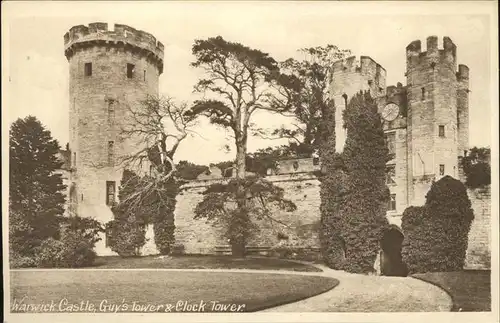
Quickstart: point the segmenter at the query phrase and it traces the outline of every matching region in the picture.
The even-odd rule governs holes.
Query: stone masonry
[[[401,217],[404,210],[411,205],[422,205],[433,181],[447,175],[464,180],[459,166],[459,159],[463,157],[468,147],[468,92],[469,69],[464,65],[456,65],[456,46],[449,37],[443,37],[443,49],[439,49],[437,36],[427,37],[427,50],[423,52],[420,40],[411,42],[406,49],[406,85],[386,86],[386,70],[368,56],[361,56],[358,62],[354,56],[335,63],[332,67],[333,80],[329,89],[336,106],[336,146],[338,152],[343,149],[346,134],[343,128],[342,113],[349,99],[359,91],[369,91],[376,98],[381,114],[388,104],[396,104],[399,110],[397,118],[384,121],[384,129],[392,159],[386,164],[390,170],[387,181],[391,194],[391,202],[387,216],[390,223],[401,227]],[[317,231],[319,220],[319,183],[312,173],[317,167],[311,159],[280,161],[276,169],[269,170],[267,179],[286,190],[286,197],[297,203],[298,209],[291,214],[276,213],[279,219],[287,223],[288,227],[270,226],[262,223],[260,231],[250,245],[273,248],[282,245],[310,248],[319,247]],[[224,240],[212,237],[216,229],[193,219],[193,209],[201,197],[201,193],[205,187],[220,179],[213,178],[205,181],[194,181],[183,187],[183,194],[178,197],[178,204],[176,212],[176,238],[180,244],[184,244],[188,253],[213,252],[217,246],[228,244]],[[489,268],[490,251],[490,219],[491,215],[489,190],[469,190],[468,194],[473,206],[475,217],[470,233],[467,263],[467,268]],[[287,237],[284,241],[278,238],[278,232]],[[196,243],[189,237],[199,237]],[[304,235],[305,228],[310,231]]]
[[[442,50],[438,45],[438,37],[427,37],[425,52],[419,39],[406,46],[406,85],[401,84],[386,86],[386,70],[369,56],[352,57],[333,63],[330,93],[336,105],[336,151],[343,151],[346,133],[343,127],[342,113],[353,95],[360,91],[369,91],[376,100],[383,117],[388,105],[396,106],[396,115],[392,118],[385,117],[383,125],[392,159],[387,163],[388,171],[387,182],[392,196],[387,215],[389,222],[400,226],[402,213],[409,206],[423,204],[432,181],[447,175],[464,180],[458,162],[469,148],[469,68],[464,65],[457,65],[456,56],[457,48],[450,38],[444,36]],[[140,148],[135,141],[120,134],[128,119],[127,108],[150,95],[158,95],[158,80],[163,71],[163,45],[150,34],[124,25],[115,25],[112,31],[103,23],[93,23],[86,26],[74,26],[64,36],[65,54],[70,65],[69,101],[70,132],[69,155],[69,204],[71,210],[82,216],[93,217],[105,224],[113,218],[108,202],[117,200],[117,191],[123,170],[116,161]],[[295,202],[298,209],[291,213],[275,211],[275,219],[286,224],[266,221],[259,223],[260,231],[251,239],[250,246],[272,248],[283,246],[318,249],[319,207],[319,182],[313,173],[320,168],[318,157],[279,161],[276,168],[269,170],[266,179],[283,188],[288,198]],[[212,167],[210,171],[183,186],[177,200],[175,215],[176,243],[183,246],[185,253],[212,253],[228,245],[221,228],[201,220],[194,220],[194,208],[201,199],[203,190],[211,184],[227,180],[219,170]],[[490,190],[468,190],[476,216],[471,229],[467,257],[467,266],[471,268],[488,268],[490,261]],[[148,231],[149,241],[142,254],[156,253],[151,227]],[[104,240],[95,250],[101,255],[111,253]]]
[[[80,25],[72,27],[64,36],[65,55],[69,63],[69,104],[70,138],[69,147],[71,154],[72,169],[71,176],[71,203],[77,214],[87,217],[93,217],[105,224],[113,218],[109,205],[117,199],[117,191],[122,175],[122,162],[124,157],[137,152],[137,146],[132,139],[121,135],[128,122],[128,107],[138,103],[149,95],[157,96],[159,75],[163,72],[163,44],[157,41],[151,34],[123,25],[116,24],[113,30],[108,30],[107,23],[92,23],[87,26]],[[96,247],[98,254],[107,254],[112,253],[103,240]],[[155,252],[153,244],[147,246],[145,252]]]

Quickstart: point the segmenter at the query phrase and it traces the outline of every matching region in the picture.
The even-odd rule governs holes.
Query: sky
[[[194,40],[220,35],[225,38],[267,52],[278,61],[296,55],[299,48],[332,44],[344,49],[350,49],[353,54],[370,56],[387,70],[387,86],[400,82],[405,84],[405,47],[412,41],[421,39],[425,51],[425,39],[432,35],[438,36],[442,47],[442,36],[449,36],[457,46],[458,63],[468,65],[470,69],[470,146],[488,146],[492,144],[492,131],[495,131],[497,117],[491,118],[497,111],[497,101],[493,100],[495,85],[491,78],[496,76],[494,49],[497,24],[491,14],[496,11],[493,3],[443,2],[410,3],[340,2],[137,2],[110,3],[77,1],[73,3],[58,2],[30,3],[14,2],[2,3],[2,23],[7,26],[2,42],[4,57],[2,61],[3,92],[6,97],[2,109],[2,119],[10,124],[18,118],[33,115],[39,118],[63,147],[69,139],[68,64],[63,52],[63,36],[72,26],[94,22],[121,23],[149,32],[165,45],[164,72],[160,77],[159,93],[173,97],[178,101],[194,101],[193,86],[201,74],[189,65],[193,60],[191,49]],[[233,142],[226,131],[202,121],[196,130],[199,135],[185,139],[177,153],[176,160],[188,160],[200,164],[232,159],[235,151],[225,152],[224,146]],[[251,121],[262,127],[274,128],[291,120],[260,113]],[[250,137],[248,145],[249,152],[284,142]]]

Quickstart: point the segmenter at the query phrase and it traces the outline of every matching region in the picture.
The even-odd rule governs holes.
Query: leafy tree
[[[11,125],[9,143],[10,166],[9,181],[9,204],[10,222],[9,233],[11,254],[22,256],[33,256],[35,248],[41,245],[43,241],[49,238],[58,239],[60,232],[59,228],[60,218],[64,211],[65,198],[62,192],[65,188],[62,182],[61,175],[55,172],[63,166],[57,156],[60,147],[57,141],[53,139],[50,132],[34,116],[29,116],[23,119],[18,119]]]
[[[333,45],[322,46],[299,49],[299,53],[303,58],[299,60],[290,58],[281,63],[281,68],[287,75],[291,75],[290,82],[282,82],[284,95],[280,98],[286,97],[292,101],[292,108],[284,110],[293,118],[293,128],[283,126],[270,132],[264,129],[259,129],[257,133],[266,138],[274,138],[278,139],[285,138],[289,139],[289,148],[297,157],[308,157],[320,148],[320,126],[323,116],[322,112],[326,109],[333,109],[333,103],[329,91],[332,78],[331,69],[334,62],[343,58],[350,54],[350,50],[343,50]],[[290,102],[286,101],[282,103],[287,106]],[[277,99],[275,103],[279,103],[283,100]]]
[[[176,168],[176,172],[175,174],[177,178],[187,180],[194,180],[202,173],[207,170],[207,166],[194,164],[188,161],[182,160],[177,163]]]
[[[461,162],[461,166],[463,170],[466,177],[466,186],[473,189],[486,186],[491,184],[490,148],[483,148],[473,147],[469,152],[467,156],[463,157]]]
[[[276,85],[286,81],[288,77],[280,75],[278,63],[268,54],[256,49],[250,48],[239,43],[229,42],[219,36],[209,38],[205,40],[195,40],[192,50],[195,60],[191,65],[204,71],[204,77],[199,80],[195,86],[195,91],[205,94],[206,99],[196,101],[192,109],[191,115],[207,117],[211,123],[231,130],[234,137],[234,143],[236,147],[235,172],[235,177],[238,211],[232,213],[233,226],[244,226],[241,230],[245,231],[245,226],[250,223],[246,203],[244,182],[246,170],[247,142],[249,129],[252,116],[256,111],[263,110],[279,112],[289,108],[286,103],[279,106],[275,104],[271,94],[278,89]],[[245,256],[245,235],[235,235],[231,241],[233,256]]]
[[[296,210],[296,205],[291,201],[284,198],[284,190],[274,185],[270,182],[258,177],[248,177],[244,179],[232,179],[227,183],[219,183],[213,184],[206,189],[203,194],[203,200],[195,207],[195,219],[200,218],[205,218],[210,221],[215,225],[222,225],[225,230],[226,237],[231,241],[248,241],[252,235],[260,230],[254,220],[268,220],[283,225],[287,225],[273,216],[273,208],[277,208],[289,212]],[[244,189],[246,201],[245,206],[245,211],[240,209],[238,203],[238,190],[241,186]],[[246,216],[239,216],[242,211],[246,213]]]
[[[386,218],[387,204],[389,197],[389,191],[385,183],[386,162],[388,161],[388,149],[385,142],[381,119],[377,111],[377,104],[368,92],[360,92],[353,97],[344,113],[344,125],[347,130],[347,136],[342,158],[342,166],[345,170],[345,180],[341,181],[343,189],[341,194],[346,194],[341,198],[342,202],[338,209],[339,216],[335,217],[341,221],[342,237],[346,244],[345,265],[345,270],[352,272],[371,272],[378,251],[383,229],[389,224]]]
[[[424,206],[407,208],[403,214],[402,223],[402,228],[405,234],[402,252],[403,260],[408,265],[409,273],[458,271],[462,270],[464,265],[468,243],[468,235],[474,216],[465,186],[460,181],[446,175],[438,181],[433,183],[426,197],[426,202]]]

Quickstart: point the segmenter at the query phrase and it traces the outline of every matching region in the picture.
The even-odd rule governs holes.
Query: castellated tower
[[[64,36],[65,55],[69,63],[69,93],[70,147],[72,169],[70,203],[78,215],[97,219],[103,224],[114,218],[109,205],[117,200],[117,192],[123,172],[123,157],[137,152],[140,147],[132,139],[124,137],[122,130],[128,123],[128,107],[139,104],[148,95],[158,96],[158,81],[163,69],[164,46],[150,34],[124,25],[115,24],[114,30],[108,30],[107,23],[92,23],[87,26],[80,25],[72,27]],[[96,247],[97,254],[106,254],[111,252],[103,239]]]
[[[422,205],[425,201],[425,195],[429,188],[431,182],[447,174],[458,179],[458,158],[468,147],[468,67],[461,65],[457,73],[456,52],[456,46],[449,37],[443,37],[443,49],[438,49],[438,39],[435,35],[427,38],[427,52],[421,52],[421,42],[417,40],[409,44],[406,49],[407,67],[408,117],[408,192],[410,205]]]
[[[357,63],[356,58],[357,57],[353,56],[346,59],[335,62],[332,68],[332,82],[330,88],[330,94],[334,100],[336,110],[335,115],[336,151],[342,152],[345,142],[347,133],[343,126],[343,119],[342,115],[349,101],[354,95],[360,91],[365,91],[369,90],[372,96],[376,98],[385,95],[386,87],[386,73],[385,69],[371,58],[367,56],[361,56]]]

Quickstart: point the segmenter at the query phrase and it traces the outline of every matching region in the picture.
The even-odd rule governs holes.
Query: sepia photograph
[[[499,322],[498,299],[498,3],[494,1],[152,1],[107,2],[103,1],[5,1],[2,5],[2,220],[5,322],[129,321],[134,322],[385,322],[464,321]]]

